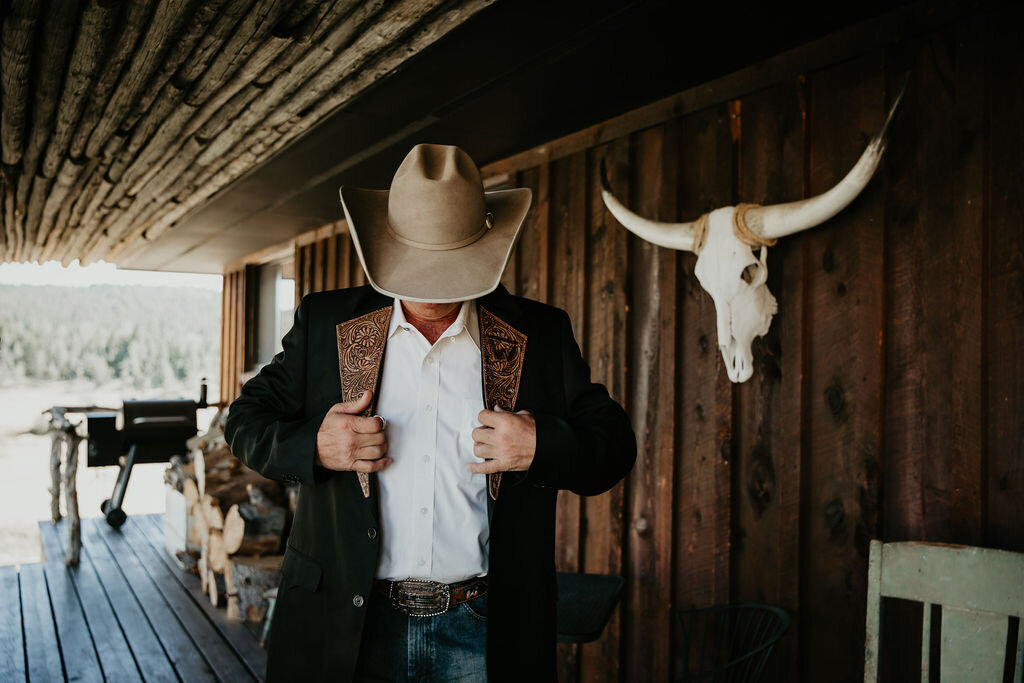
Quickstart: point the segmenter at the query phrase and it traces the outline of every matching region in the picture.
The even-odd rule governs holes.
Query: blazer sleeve
[[[537,438],[536,453],[523,482],[569,490],[582,495],[595,495],[609,490],[631,470],[636,458],[636,440],[628,415],[618,403],[611,398],[603,385],[591,381],[590,369],[583,357],[572,333],[571,323],[567,313],[559,310],[559,338],[563,384],[567,409],[565,416],[542,413],[534,414]]]
[[[268,478],[280,481],[312,485],[315,480],[314,474],[317,432],[330,406],[324,406],[308,418],[305,400],[307,376],[307,349],[309,308],[308,299],[304,297],[296,308],[293,325],[283,338],[281,351],[258,374],[243,385],[239,396],[231,403],[225,426],[225,438],[233,454],[249,467]]]

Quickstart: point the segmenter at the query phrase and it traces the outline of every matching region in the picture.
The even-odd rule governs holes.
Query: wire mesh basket
[[[753,683],[759,680],[774,646],[788,628],[790,617],[785,611],[775,606],[760,604],[739,604],[735,605],[722,605],[706,608],[678,611],[677,618],[682,631],[683,675],[677,681],[719,683]]]

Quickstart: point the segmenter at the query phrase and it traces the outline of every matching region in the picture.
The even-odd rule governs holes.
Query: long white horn
[[[871,141],[855,165],[840,182],[824,193],[803,200],[780,204],[750,208],[745,215],[747,225],[756,234],[766,239],[773,239],[796,233],[816,226],[835,216],[857,197],[871,179],[886,148],[888,128],[898,105],[906,89],[906,79],[892,105],[880,131]]]
[[[602,197],[606,206],[615,218],[627,229],[642,239],[656,245],[676,250],[693,251],[695,230],[695,222],[677,223],[669,223],[652,221],[636,214],[620,202],[612,193],[604,159],[601,159],[601,171]]]

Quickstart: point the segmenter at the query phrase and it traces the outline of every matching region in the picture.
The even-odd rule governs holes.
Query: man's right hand
[[[318,431],[316,460],[317,464],[327,469],[339,471],[378,472],[391,463],[392,459],[386,456],[387,442],[381,421],[375,417],[363,417],[359,416],[371,403],[371,391],[366,391],[359,399],[333,405],[326,415]]]

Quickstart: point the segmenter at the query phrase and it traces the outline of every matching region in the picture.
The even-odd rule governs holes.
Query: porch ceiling
[[[0,43],[3,227],[0,231],[0,261],[124,260],[147,249],[191,211],[293,142],[330,114],[494,0],[407,0],[359,2],[352,0],[50,0],[15,0],[5,5]],[[299,211],[289,228],[308,227],[320,219]],[[180,231],[200,240],[204,234],[189,227]],[[282,192],[283,186],[261,187],[262,194]]]

